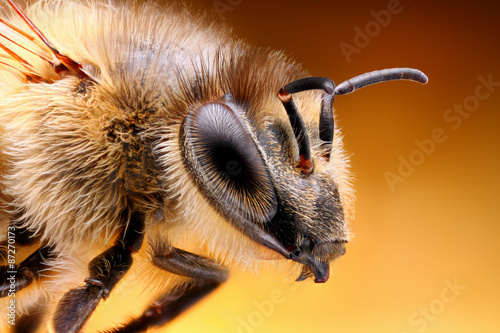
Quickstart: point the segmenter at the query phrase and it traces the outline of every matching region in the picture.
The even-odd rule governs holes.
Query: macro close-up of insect
[[[118,314],[99,332],[139,332],[166,324],[228,279],[229,269],[274,269],[299,281],[328,282],[331,262],[345,253],[350,233],[354,199],[349,164],[332,106],[335,97],[381,81],[404,80],[427,84],[427,77],[419,70],[408,68],[383,69],[356,76],[337,85],[329,78],[313,76],[281,52],[252,46],[236,38],[225,26],[176,4],[94,1],[41,1],[25,6],[11,0],[1,1],[0,30],[0,236],[1,247],[0,292],[0,332],[91,332],[89,322],[95,312],[139,283],[144,286],[144,298],[127,313]]]

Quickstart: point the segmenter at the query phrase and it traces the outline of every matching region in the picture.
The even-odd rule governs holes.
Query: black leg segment
[[[12,333],[34,333],[39,332],[41,324],[43,320],[43,316],[44,314],[42,309],[38,309],[22,315],[17,319],[15,324],[12,328]]]
[[[227,278],[227,271],[216,264],[213,260],[176,248],[172,248],[165,253],[156,253],[153,258],[153,264],[158,267],[174,274],[198,279],[211,280],[220,282],[224,282]]]
[[[134,319],[119,327],[106,331],[106,333],[131,333],[146,332],[149,328],[163,326],[172,320],[218,287],[223,282],[227,279],[228,273],[225,269],[221,267],[212,260],[177,248],[170,248],[162,252],[153,254],[153,264],[158,267],[175,274],[193,278],[193,282],[187,289],[181,288],[172,291],[145,311],[141,317]]]
[[[160,327],[168,323],[197,302],[217,288],[221,283],[209,280],[196,280],[194,284],[187,290],[181,289],[182,290],[172,292],[167,296],[158,301],[145,311],[141,317],[134,319],[123,325],[110,330],[105,331],[105,333],[133,333],[146,332],[149,328]]]
[[[144,221],[145,217],[143,213],[136,211],[131,214],[129,224],[117,239],[113,246],[92,260],[89,265],[89,277],[85,280],[86,284],[85,286],[73,289],[66,293],[58,304],[53,324],[55,332],[60,333],[75,333],[79,332],[97,306],[101,299],[106,299],[113,288],[126,273],[132,265],[132,254],[138,251],[142,244],[144,236]]]
[[[51,248],[48,246],[43,246],[31,254],[31,255],[18,265],[11,264],[0,267],[0,297],[5,297],[22,289],[30,285],[35,279],[40,279],[42,271],[50,267],[47,261],[52,257]]]

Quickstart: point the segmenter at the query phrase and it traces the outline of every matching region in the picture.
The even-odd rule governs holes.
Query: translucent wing
[[[12,0],[6,0],[16,15],[23,20],[27,27],[29,32],[24,30],[4,19],[0,17],[0,65],[19,77],[26,82],[53,82],[69,74],[84,79],[91,79],[83,70],[81,64],[62,54],[52,46],[45,36]]]

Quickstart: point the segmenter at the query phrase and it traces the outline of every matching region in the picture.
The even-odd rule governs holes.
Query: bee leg
[[[153,256],[152,263],[158,267],[174,274],[203,280],[212,280],[221,283],[227,279],[228,271],[220,266],[212,260],[177,248],[172,248],[161,254],[157,253]]]
[[[34,333],[39,331],[41,324],[43,320],[43,315],[42,311],[38,311],[34,311],[27,314],[23,314],[16,322],[16,324],[13,329],[13,333]]]
[[[178,289],[162,298],[143,313],[141,317],[132,320],[126,324],[105,332],[108,333],[121,333],[144,332],[149,328],[163,326],[172,320],[191,306],[214,290],[227,279],[228,272],[209,259],[179,249],[173,248],[167,254],[155,255],[153,258],[153,264],[158,267],[175,274],[193,278],[193,284],[186,290],[183,288]]]
[[[35,235],[32,231],[24,227],[18,226],[20,225],[18,217],[23,215],[21,213],[17,213],[10,222],[8,227],[7,232],[8,239],[0,243],[0,260],[3,262],[7,261],[8,254],[8,250],[21,247],[25,247],[36,244],[39,240],[39,237]]]
[[[0,267],[0,297],[5,297],[18,291],[30,285],[33,281],[41,277],[41,272],[49,267],[47,260],[54,256],[51,252],[51,247],[47,246],[43,246],[31,254],[31,255],[18,265],[13,264],[5,265]]]
[[[53,324],[54,332],[61,333],[75,333],[80,331],[100,301],[107,298],[114,287],[130,268],[133,261],[132,254],[138,251],[142,245],[144,233],[144,214],[140,212],[136,211],[131,214],[129,223],[117,239],[114,245],[93,259],[89,264],[89,277],[85,279],[86,285],[69,291],[62,297],[57,306]]]

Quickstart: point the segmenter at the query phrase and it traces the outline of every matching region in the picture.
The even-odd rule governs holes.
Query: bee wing
[[[11,0],[6,0],[15,12],[25,23],[35,36],[34,36],[0,17],[0,65],[5,67],[17,75],[25,82],[53,82],[69,74],[84,79],[91,79],[83,70],[81,64],[62,54],[58,50],[54,48],[43,34],[15,3]]]

